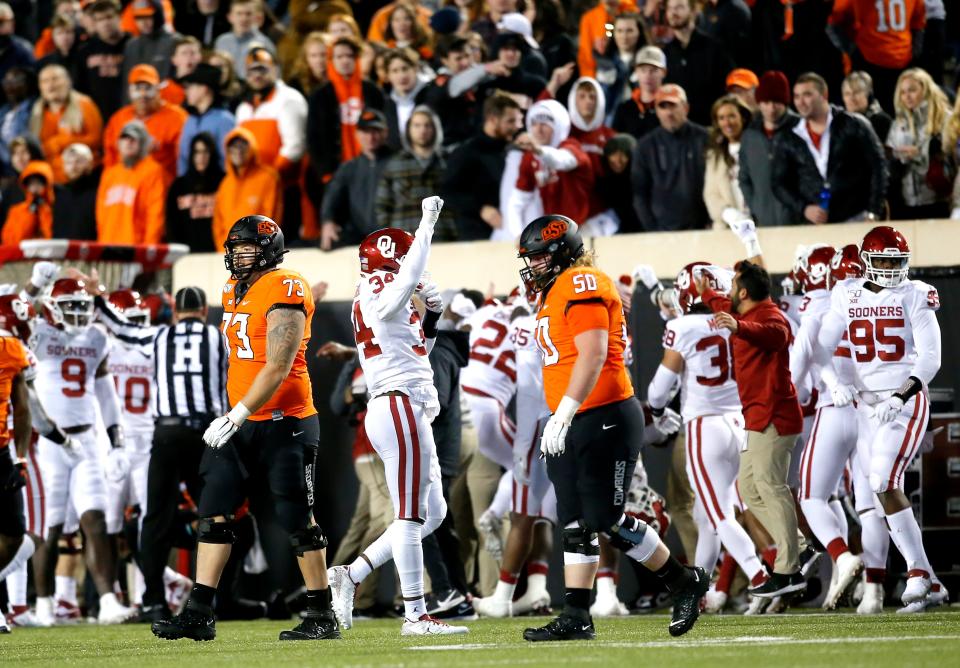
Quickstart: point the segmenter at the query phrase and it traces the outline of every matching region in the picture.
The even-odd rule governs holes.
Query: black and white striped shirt
[[[227,352],[223,335],[216,326],[207,324],[196,318],[185,319],[175,325],[145,326],[132,323],[116,311],[108,302],[99,297],[95,301],[100,320],[114,336],[125,343],[138,346],[154,360],[156,409],[158,417],[217,417],[226,413],[229,409],[226,393]]]

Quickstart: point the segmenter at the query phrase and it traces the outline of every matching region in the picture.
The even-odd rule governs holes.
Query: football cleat
[[[434,616],[438,619],[446,621],[476,621],[479,617],[471,601],[466,599],[454,607],[438,613]]]
[[[927,594],[931,591],[932,585],[931,579],[927,576],[923,575],[916,575],[907,579],[905,588],[901,596],[901,600],[905,606],[920,601],[926,598]]]
[[[501,561],[503,556],[503,540],[501,534],[501,529],[502,521],[489,509],[480,515],[477,521],[477,529],[484,541],[484,548],[495,561]]]
[[[341,636],[335,615],[332,610],[316,611],[310,611],[303,613],[305,615],[301,622],[291,630],[282,631],[279,635],[279,640],[309,640],[340,639]]]
[[[327,572],[332,602],[332,608],[341,627],[346,630],[352,628],[354,597],[357,585],[350,579],[348,566],[342,565],[330,568]]]
[[[549,616],[552,612],[551,605],[551,599],[549,593],[545,591],[535,592],[528,587],[527,591],[518,599],[512,602],[512,615],[516,616],[532,614]]]
[[[35,612],[36,626],[43,627],[52,627],[55,623],[55,610],[53,598],[48,597],[38,597],[36,601]]]
[[[42,628],[52,626],[54,623],[46,624],[42,623],[35,612],[26,606],[11,606],[11,611],[6,616],[6,621],[10,627],[31,628]]]
[[[693,627],[699,617],[701,600],[708,590],[710,583],[705,571],[699,567],[691,569],[692,580],[687,586],[673,594],[673,611],[669,629],[670,635],[676,637],[683,635]]]
[[[417,620],[413,621],[405,619],[401,629],[401,636],[455,635],[468,633],[469,629],[464,626],[457,626],[451,625],[424,614]]]
[[[592,620],[588,615],[584,618],[564,612],[544,626],[537,628],[527,628],[523,633],[523,639],[532,642],[580,640],[595,640],[596,634]]]
[[[777,596],[772,599],[764,612],[766,615],[780,614],[784,613],[789,607],[793,597],[789,595]]]
[[[802,574],[799,571],[790,575],[774,573],[762,584],[755,587],[748,588],[748,593],[753,596],[772,599],[772,598],[786,594],[801,591],[806,588],[807,585]]]
[[[860,557],[849,552],[843,552],[833,565],[833,571],[836,575],[836,579],[832,579],[830,588],[827,593],[822,606],[824,610],[832,610],[836,608],[839,601],[844,593],[857,578],[863,570],[863,563]]]
[[[823,554],[824,553],[808,545],[799,555],[800,567],[800,574],[805,578],[809,577],[818,563]]]
[[[598,597],[590,608],[590,613],[592,617],[605,617],[628,616],[630,612],[617,597]]]
[[[101,625],[112,625],[124,623],[132,618],[136,615],[136,611],[132,608],[122,605],[113,592],[100,596],[100,607],[97,619],[97,623]]]
[[[771,604],[771,599],[754,596],[751,596],[749,606],[743,614],[746,615],[760,615],[765,613],[767,608]]]
[[[705,596],[705,603],[704,612],[711,614],[720,614],[726,606],[728,599],[728,593],[717,591],[714,589],[709,589]]]
[[[0,634],[11,634],[11,629],[6,620],[6,616],[0,613]]]
[[[451,589],[429,597],[426,606],[428,615],[433,616],[456,608],[462,603],[466,602],[465,596],[454,589]]]
[[[82,619],[82,613],[77,605],[62,599],[56,601],[55,618],[57,624],[74,624],[79,623]]]
[[[154,635],[162,639],[173,640],[186,638],[198,641],[206,641],[213,640],[216,636],[215,620],[213,614],[212,608],[189,600],[183,612],[169,620],[157,621],[152,624],[151,630]]]
[[[478,614],[483,617],[500,618],[504,618],[513,616],[513,605],[511,601],[505,600],[491,596],[486,598],[476,598],[472,601]]]
[[[946,588],[939,581],[934,581],[931,586],[931,590],[924,599],[907,605],[897,610],[897,613],[904,614],[909,614],[923,612],[930,607],[937,607],[949,600],[949,594]]]
[[[868,582],[864,584],[863,596],[860,603],[857,608],[857,614],[865,615],[872,614],[879,614],[883,612],[883,607],[884,593],[883,586],[879,583],[872,583]]]

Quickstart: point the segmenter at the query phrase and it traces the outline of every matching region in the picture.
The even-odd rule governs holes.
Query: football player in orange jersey
[[[205,485],[200,497],[196,583],[184,612],[168,621],[156,621],[151,628],[156,636],[167,639],[212,640],[216,635],[211,605],[234,538],[230,521],[248,496],[254,499],[266,493],[281,526],[288,531],[306,584],[307,607],[297,628],[279,633],[281,641],[340,638],[340,632],[331,605],[325,559],[327,540],[312,516],[314,463],[319,442],[319,428],[305,356],[314,304],[309,284],[298,272],[278,268],[285,254],[283,233],[272,219],[258,215],[242,217],[230,228],[225,245],[225,265],[232,275],[223,290],[223,330],[229,349],[227,392],[232,410],[212,422],[202,437],[208,446],[199,469]]]
[[[560,615],[543,627],[526,629],[523,637],[529,641],[594,639],[595,631],[588,607],[599,561],[599,533],[603,533],[614,546],[655,573],[673,595],[674,605],[669,631],[674,637],[686,633],[698,619],[700,602],[710,583],[702,568],[685,568],[642,520],[623,513],[627,489],[637,461],[645,422],[623,359],[626,342],[626,327],[621,300],[613,280],[593,266],[593,256],[585,253],[576,222],[562,215],[546,215],[531,222],[521,234],[519,256],[527,263],[520,277],[540,294],[535,337],[542,354],[545,394],[551,413],[541,439],[541,452],[547,459],[548,475],[556,490],[559,525],[563,527],[565,578],[565,608]]]

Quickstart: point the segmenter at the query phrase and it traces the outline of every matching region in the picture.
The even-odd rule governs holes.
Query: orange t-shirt
[[[20,339],[10,336],[1,336],[0,341],[0,446],[4,446],[9,441],[10,435],[8,424],[8,417],[13,384],[14,379],[30,365],[25,348]]]
[[[830,20],[831,25],[852,25],[855,44],[867,62],[881,67],[893,69],[905,69],[912,60],[912,31],[922,30],[926,23],[925,4],[923,0],[836,0]]]
[[[575,361],[578,354],[574,339],[580,333],[594,329],[605,329],[609,332],[607,356],[596,384],[577,412],[627,399],[635,394],[624,360],[627,336],[622,304],[614,283],[606,274],[593,267],[571,267],[559,275],[542,299],[537,318],[536,340],[543,356],[543,371],[546,400],[551,411],[555,411],[567,388]]]
[[[286,416],[302,418],[317,414],[312,399],[312,388],[306,364],[306,347],[311,335],[311,321],[314,310],[314,303],[309,284],[299,273],[284,269],[276,269],[259,278],[237,302],[235,289],[237,281],[231,279],[224,285],[222,300],[224,311],[221,329],[226,337],[229,351],[229,363],[227,375],[227,392],[231,406],[235,406],[243,397],[266,362],[267,316],[275,308],[293,307],[306,314],[306,324],[302,340],[290,372],[270,399],[248,419],[257,421],[278,420]]]

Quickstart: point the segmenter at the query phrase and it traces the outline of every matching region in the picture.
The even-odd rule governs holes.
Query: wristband
[[[893,393],[893,396],[898,398],[904,403],[922,390],[923,384],[921,380],[914,376],[910,376],[904,383],[904,384]]]
[[[423,330],[426,338],[436,338],[438,331],[438,323],[442,314],[443,313],[431,311],[432,310],[427,309],[423,318]]]
[[[112,448],[124,448],[124,439],[122,430],[120,425],[115,424],[107,428],[106,431]]]
[[[15,465],[21,466],[25,466],[28,464],[28,460],[26,458],[22,457],[16,457],[15,461]]]
[[[251,411],[241,402],[238,402],[230,411],[226,416],[235,424],[239,426],[251,415]]]
[[[762,255],[762,251],[759,242],[759,238],[754,238],[746,241],[744,243],[748,258]]]
[[[554,414],[554,416],[560,419],[565,424],[569,425],[574,417],[582,402],[576,400],[564,394]]]
[[[656,408],[651,405],[649,405],[651,414],[655,417],[661,417],[665,411],[665,407]]]

